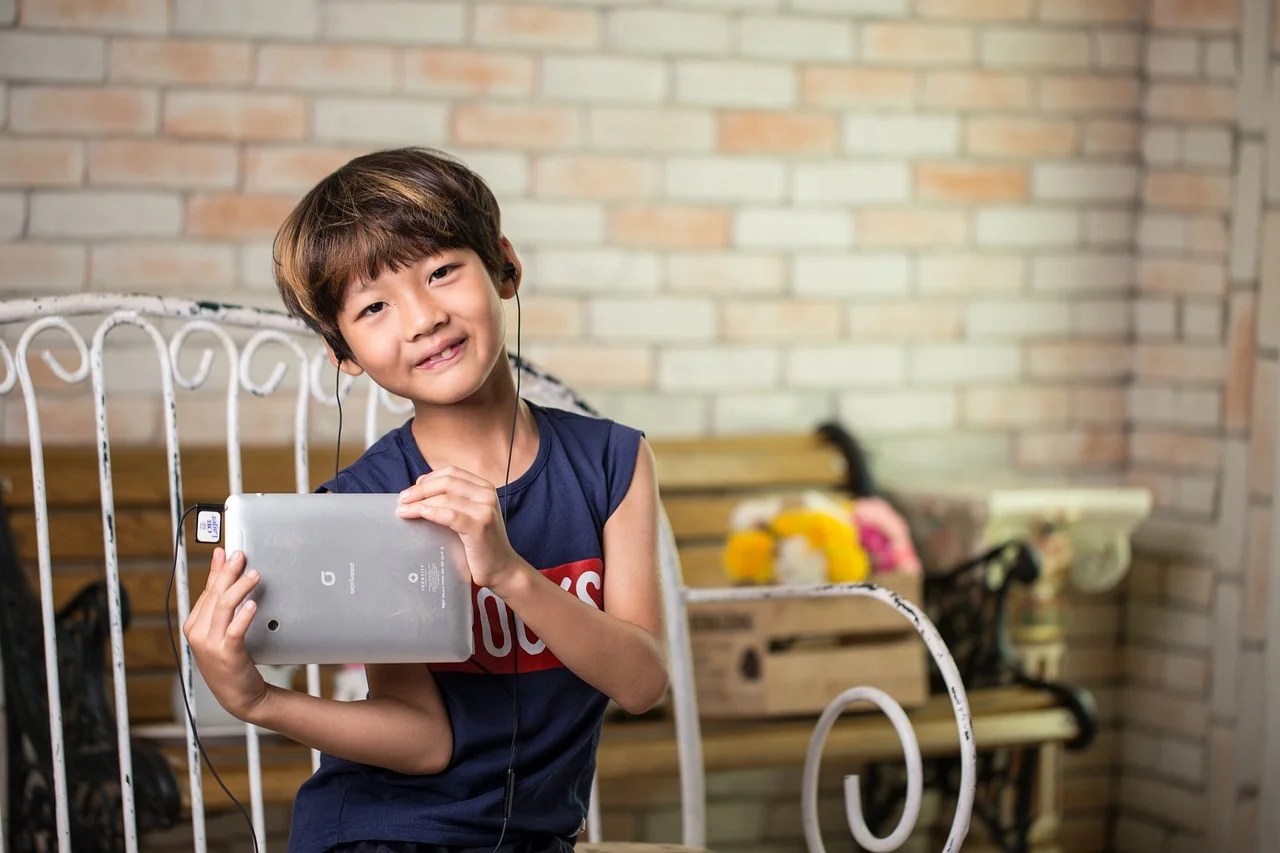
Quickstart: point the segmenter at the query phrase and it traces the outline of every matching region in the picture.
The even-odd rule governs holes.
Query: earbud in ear
[[[517,276],[517,271],[514,264],[509,263],[504,266],[503,271],[503,280],[514,280]]]

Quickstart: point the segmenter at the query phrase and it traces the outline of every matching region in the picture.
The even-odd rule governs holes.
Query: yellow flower
[[[767,584],[773,582],[773,567],[774,537],[758,528],[733,532],[728,539],[724,553],[724,565],[727,573],[735,582],[744,583]]]
[[[855,528],[849,522],[825,512],[809,510],[792,510],[778,514],[771,527],[778,537],[803,536],[812,548],[824,554],[827,562],[827,575],[830,582],[837,583],[861,582],[867,578],[870,572],[870,559],[857,541]]]

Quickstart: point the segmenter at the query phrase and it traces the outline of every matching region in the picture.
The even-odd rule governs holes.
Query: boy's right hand
[[[259,581],[258,572],[251,570],[245,572],[245,556],[238,551],[227,557],[222,547],[214,550],[207,583],[183,625],[183,633],[191,647],[198,667],[215,698],[227,711],[239,719],[248,721],[254,708],[267,696],[268,686],[245,649],[244,637],[256,611],[255,603],[244,599]]]

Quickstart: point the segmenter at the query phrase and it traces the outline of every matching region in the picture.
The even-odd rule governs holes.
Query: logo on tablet
[[[334,573],[330,571],[324,571],[322,570],[320,574],[321,576],[321,581],[324,586],[334,586],[336,583],[336,577]]]

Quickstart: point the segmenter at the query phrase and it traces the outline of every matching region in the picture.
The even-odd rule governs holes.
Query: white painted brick
[[[701,157],[703,158],[675,158],[668,161],[664,171],[665,192],[668,197],[681,200],[766,202],[783,200],[787,183],[785,167],[776,160],[762,159]]]
[[[1071,330],[1073,335],[1092,338],[1127,338],[1133,327],[1133,305],[1127,298],[1119,300],[1096,300],[1076,301],[1070,302]]]
[[[19,31],[0,32],[0,78],[12,80],[35,80],[44,82],[101,81],[105,76],[105,40],[94,37]]]
[[[316,138],[328,141],[359,142],[377,145],[408,144],[441,144],[448,138],[448,109],[442,105],[428,102],[415,98],[317,98],[313,110],[313,125]]]
[[[519,237],[520,241],[553,246],[578,245],[588,246],[603,243],[606,229],[606,219],[604,211],[599,205],[583,203],[530,202],[509,202],[503,206],[503,222],[504,230]]]
[[[1211,517],[1215,508],[1216,500],[1216,479],[1212,477],[1198,476],[1179,476],[1177,480],[1177,489],[1173,509],[1205,517]]]
[[[838,410],[840,420],[859,434],[952,430],[959,422],[959,406],[957,390],[950,389],[917,391],[859,391],[839,395]]]
[[[0,291],[8,295],[42,295],[54,292],[75,292],[85,289],[88,251],[83,246],[22,243],[0,244]]]
[[[766,347],[734,346],[722,345],[699,347],[674,347],[658,352],[659,388],[671,391],[705,391],[712,392],[777,388],[781,372],[781,354],[774,348]]]
[[[632,293],[652,293],[659,289],[661,277],[661,265],[657,256],[650,253],[591,248],[580,250],[542,248],[533,253],[529,281],[536,288],[557,292]],[[512,231],[517,241],[524,239],[519,232]]]
[[[583,57],[553,56],[545,58],[542,64],[542,93],[549,98],[614,103],[638,102],[643,103],[655,103],[664,99],[667,83],[667,71],[659,60],[606,57]]]
[[[1128,210],[1104,209],[1087,211],[1085,215],[1085,226],[1086,240],[1089,245],[1101,247],[1129,246],[1135,238],[1135,217],[1133,212]]]
[[[178,194],[83,191],[79,192],[34,192],[31,197],[29,232],[32,236],[51,237],[67,236],[76,237],[146,236],[175,235],[181,231],[183,219],[182,201]]]
[[[406,44],[459,44],[465,42],[467,25],[467,7],[465,3],[440,0],[425,3],[414,0],[331,0],[325,5],[323,27],[326,38],[333,41],[382,42]]]
[[[848,248],[853,242],[853,227],[850,215],[842,211],[799,210],[787,208],[741,209],[734,214],[733,229],[733,245],[746,248]]]
[[[520,154],[501,151],[475,151],[455,148],[450,151],[461,159],[474,171],[481,176],[498,198],[527,194],[530,184],[530,167],[527,158]]]
[[[707,253],[666,253],[663,280],[665,288],[674,292],[697,292],[739,296],[754,294],[775,294],[783,292],[787,285],[787,266],[782,257],[771,254],[754,255],[741,252]]]
[[[1022,360],[1021,349],[1016,345],[986,344],[922,345],[912,353],[910,375],[913,383],[943,384],[973,380],[995,380],[1012,379],[1021,373]]]
[[[1253,282],[1258,277],[1259,253],[1259,243],[1261,236],[1262,183],[1264,153],[1261,141],[1248,140],[1241,143],[1233,189],[1232,213],[1230,231],[1231,237],[1228,269],[1230,280],[1235,283]]]
[[[13,25],[16,21],[17,7],[17,0],[0,0],[0,24],[7,26]]]
[[[711,341],[716,335],[716,305],[711,299],[646,297],[639,299],[594,299],[589,305],[589,329],[591,336],[602,341],[677,342],[696,342]]]
[[[1117,164],[1044,163],[1033,166],[1032,177],[1033,195],[1038,198],[1053,200],[1083,200],[1126,201],[1136,198],[1138,186],[1138,170],[1131,165]]]
[[[1274,683],[1268,681],[1265,660],[1267,650],[1261,649],[1240,650],[1236,643],[1236,652],[1227,651],[1228,655],[1237,654],[1238,687],[1231,691],[1224,683],[1223,708],[1231,708],[1222,716],[1239,716],[1237,734],[1243,744],[1261,744],[1274,742],[1274,733],[1265,729],[1264,720],[1268,711],[1268,694],[1274,695]],[[1239,788],[1249,788],[1261,784],[1264,771],[1264,762],[1268,763],[1267,749],[1243,749],[1239,755],[1236,782]],[[1230,636],[1223,636],[1224,646]],[[1214,701],[1215,712],[1220,705]],[[1215,672],[1215,687],[1219,675]]]
[[[934,478],[954,473],[970,477],[983,471],[1008,470],[1012,457],[1012,441],[1008,431],[986,431],[978,433],[960,432],[949,435],[946,441],[940,441],[936,435],[905,436],[883,434],[868,442],[868,450],[877,465],[876,472],[882,482],[905,481],[913,479]]]
[[[980,209],[976,213],[975,236],[978,245],[993,247],[1016,247],[1061,246],[1072,245],[1078,242],[1081,229],[1080,217],[1076,212],[1030,207],[996,207]]]
[[[1230,131],[1223,127],[1206,126],[1202,127],[1189,127],[1183,132],[1182,147],[1182,161],[1189,165],[1201,166],[1230,167],[1232,160],[1232,137]]]
[[[1129,418],[1136,423],[1153,424],[1169,424],[1175,420],[1175,410],[1176,406],[1174,389],[1164,386],[1151,386],[1136,384],[1129,388],[1127,394]]]
[[[1154,76],[1192,76],[1198,73],[1200,62],[1199,40],[1189,36],[1155,35],[1147,39],[1146,59],[1145,64],[1148,74]]]
[[[1238,122],[1241,129],[1246,132],[1263,130],[1267,120],[1266,112],[1268,96],[1268,63],[1273,39],[1272,14],[1273,0],[1240,0],[1241,19],[1240,26],[1240,74],[1238,84]]]
[[[1176,648],[1191,649],[1205,649],[1209,647],[1211,634],[1210,618],[1208,614],[1160,606],[1140,604],[1130,604],[1126,620],[1130,634],[1136,638],[1164,643]]]
[[[793,16],[745,16],[740,23],[740,50],[746,56],[755,58],[789,60],[808,62],[823,61],[846,61],[854,58],[854,37],[852,24],[840,18],[804,18]]]
[[[1137,239],[1138,246],[1145,251],[1162,250],[1169,250],[1181,253],[1187,245],[1189,232],[1189,224],[1186,216],[1178,214],[1143,212],[1140,218]]]
[[[1216,427],[1221,423],[1222,409],[1222,396],[1220,391],[1213,389],[1178,389],[1175,393],[1172,423],[1180,426],[1201,427]]]
[[[1242,610],[1242,596],[1240,587],[1233,582],[1222,581],[1217,584],[1214,595],[1213,618],[1214,624],[1221,627],[1213,637],[1210,697],[1210,706],[1215,716],[1224,719],[1234,719],[1238,713],[1237,698],[1238,681],[1240,674],[1240,645],[1238,631]]]
[[[0,240],[13,240],[22,234],[26,218],[26,208],[25,195],[20,192],[0,192]]]
[[[1026,279],[1026,263],[1023,258],[1009,255],[961,254],[922,255],[919,259],[919,288],[922,293],[959,294],[992,292],[1007,293],[1022,290]]]
[[[1280,201],[1280,63],[1272,63],[1270,97],[1268,103],[1268,121],[1266,137],[1267,142],[1266,185],[1265,197],[1270,203]]]
[[[951,116],[897,115],[877,113],[846,115],[843,124],[843,148],[850,153],[893,155],[897,157],[924,154],[930,155],[955,153],[959,149],[960,131],[959,118]]]
[[[1280,213],[1270,210],[1264,219],[1263,238],[1263,256],[1261,262],[1259,293],[1256,309],[1258,319],[1257,328],[1257,342],[1259,346],[1272,348],[1280,346]]]
[[[712,411],[714,431],[719,434],[756,434],[786,431],[810,431],[816,424],[830,419],[834,411],[830,393],[820,392],[786,392],[741,394],[715,394]]]
[[[801,204],[856,204],[899,202],[909,201],[911,190],[911,177],[908,164],[889,162],[853,162],[843,161],[834,163],[797,163],[794,168],[794,199]]]
[[[725,11],[751,11],[762,12],[775,10],[778,6],[777,0],[667,0],[666,5],[681,8],[710,9]],[[583,3],[589,3],[610,2],[610,0],[558,0],[558,2]],[[650,0],[624,0],[624,2],[633,2],[646,3]]]
[[[723,55],[729,52],[732,36],[728,19],[723,14],[652,9],[620,9],[609,12],[608,23],[609,43],[614,47],[630,53],[683,54]]]
[[[1176,129],[1165,126],[1147,126],[1142,135],[1141,147],[1143,158],[1148,164],[1165,165],[1172,165],[1179,162],[1181,146],[1180,135]]]
[[[981,57],[984,64],[994,67],[1070,68],[1085,67],[1090,64],[1092,51],[1089,36],[1083,32],[1044,30],[1030,31],[1019,29],[992,27],[983,30],[981,34]]]
[[[1182,329],[1184,337],[1191,340],[1218,342],[1222,336],[1224,316],[1223,304],[1219,302],[1188,302],[1183,306]]]
[[[745,62],[687,60],[676,63],[675,96],[676,102],[712,106],[744,107],[756,109],[792,107],[797,100],[797,81],[794,69],[785,66]]]
[[[1161,745],[1159,762],[1156,769],[1160,772],[1177,780],[1198,785],[1203,781],[1206,760],[1204,747],[1200,744],[1172,738],[1165,738]]]
[[[910,13],[910,0],[791,0],[789,5],[799,11],[847,14],[857,18],[873,18],[904,17]]]
[[[1208,77],[1218,79],[1227,79],[1235,77],[1237,73],[1237,55],[1236,44],[1234,40],[1224,38],[1209,40],[1205,46],[1205,71]]]
[[[785,387],[845,389],[852,387],[876,387],[901,385],[906,377],[906,353],[902,346],[886,345],[829,344],[825,345],[797,346],[786,353]],[[850,370],[850,365],[857,365],[857,370]]]
[[[910,260],[906,255],[860,253],[832,255],[797,255],[792,278],[795,295],[807,297],[835,296],[856,299],[866,296],[903,296],[910,290],[911,276]]]
[[[246,286],[275,290],[273,245],[268,241],[245,244],[238,248],[238,264],[239,282]]]
[[[1142,64],[1142,50],[1143,38],[1140,34],[1120,31],[1099,31],[1094,34],[1094,46],[1097,63],[1101,68],[1109,70],[1135,70]]]
[[[712,151],[716,144],[715,117],[703,111],[683,110],[601,108],[590,111],[588,124],[591,144],[602,149],[635,151],[639,152]]]
[[[285,36],[314,36],[319,30],[317,0],[275,0],[266,4],[260,0],[173,0],[173,32],[188,35]]]
[[[965,318],[966,337],[970,339],[1020,339],[1058,336],[1067,333],[1070,329],[1069,303],[1062,301],[1039,301],[1001,300],[997,301],[973,301],[966,307]]]
[[[707,399],[699,395],[678,395],[664,392],[614,391],[606,389],[592,393],[591,401],[602,415],[642,430],[650,437],[685,437],[705,434],[707,427]]]

